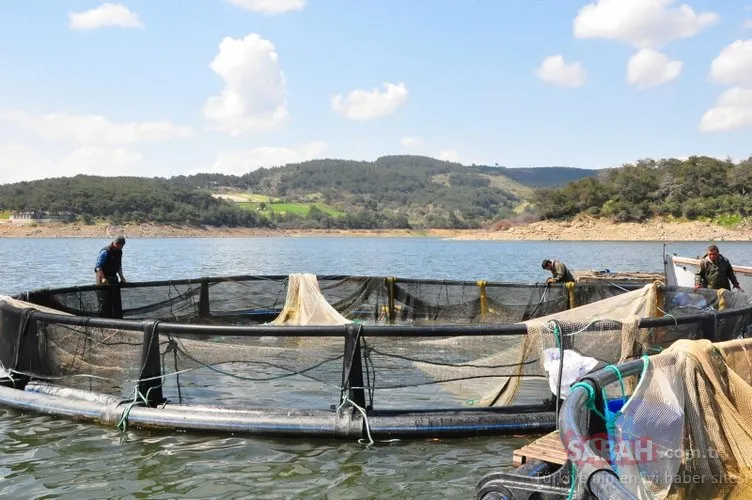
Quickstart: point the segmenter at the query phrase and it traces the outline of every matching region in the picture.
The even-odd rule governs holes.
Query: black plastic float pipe
[[[369,415],[368,422],[370,433],[373,437],[396,438],[407,438],[440,436],[445,437],[461,437],[487,435],[508,435],[522,433],[540,433],[549,432],[555,429],[556,422],[554,412],[508,414],[489,412],[485,413],[477,412],[463,414],[462,412],[446,413],[415,413],[391,416]]]
[[[233,432],[258,435],[299,436],[357,439],[367,436],[365,419],[350,409],[340,412],[321,410],[283,409],[239,409],[167,404],[157,408],[134,406],[128,410],[128,403],[109,395],[86,391],[34,384],[27,391],[0,387],[0,405],[7,407],[111,425],[116,425],[127,411],[126,419],[129,424],[138,427],[193,430],[212,432]],[[469,415],[422,411],[412,414],[368,415],[369,434],[374,438],[415,437],[423,436],[448,437],[512,434],[523,431],[535,431],[544,432],[554,427],[553,413],[506,414],[489,409]]]
[[[424,337],[447,336],[524,335],[528,333],[526,325],[521,323],[512,324],[458,324],[435,326],[422,326],[402,325],[396,326],[374,325],[361,325],[363,336],[380,337]],[[183,324],[162,322],[158,327],[159,332],[166,334],[240,336],[266,336],[272,334],[276,336],[306,336],[339,337],[345,335],[345,329],[328,326],[286,326],[282,327],[265,325],[243,326],[210,326],[194,324]],[[35,311],[30,314],[33,319],[51,323],[142,331],[145,323],[140,320],[132,320],[74,316]],[[696,323],[700,319],[707,319],[708,313],[675,317],[640,318],[638,328],[662,327]],[[728,309],[714,313],[717,318],[738,316],[744,313],[745,309]]]
[[[238,275],[240,276],[207,277],[137,282],[129,282],[118,284],[121,288],[141,288],[184,285],[199,285],[203,282],[212,284],[241,281],[285,281],[289,279],[289,275]],[[48,293],[65,293],[100,290],[102,286],[94,285],[81,285],[49,289],[42,289],[24,292],[13,296],[23,301],[27,294],[43,292]],[[394,278],[396,283],[411,284],[417,283],[424,284],[439,284],[455,286],[462,285],[475,286],[476,281],[427,279],[401,278]],[[335,275],[321,275],[316,278],[321,281],[340,281],[348,279],[354,280],[376,278],[383,278],[379,276]],[[537,283],[522,284],[518,283],[487,282],[487,287],[502,288],[537,287],[542,285]],[[628,290],[639,289],[646,285],[639,283],[620,283],[619,286]],[[578,287],[589,286],[590,284],[579,283]],[[551,286],[560,286],[555,284]]]
[[[128,410],[127,423],[137,427],[196,430],[211,432],[235,432],[262,435],[289,436],[308,436],[358,438],[362,437],[362,421],[358,418],[352,418],[349,412],[336,413],[332,411],[317,410],[273,409],[237,410],[222,408],[170,405],[160,408],[135,406],[127,410],[128,405],[112,402],[101,398],[106,396],[95,393],[84,399],[71,399],[69,393],[55,394],[25,391],[0,386],[0,402],[1,406],[112,425],[116,425]]]

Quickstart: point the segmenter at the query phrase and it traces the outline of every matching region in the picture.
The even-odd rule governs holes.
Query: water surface
[[[196,498],[471,498],[477,481],[488,471],[511,467],[511,452],[532,438],[510,437],[434,440],[418,439],[364,446],[354,442],[302,439],[273,440],[226,435],[133,430],[122,433],[116,429],[0,408],[0,496],[12,498],[173,498],[177,496]],[[573,269],[609,269],[613,271],[661,271],[663,244],[651,242],[535,242],[453,241],[425,238],[270,238],[204,239],[129,239],[125,248],[124,273],[130,281],[189,278],[214,275],[311,273],[328,274],[392,275],[396,277],[541,282],[549,275],[539,267],[543,258],[560,258]],[[93,268],[98,250],[109,242],[104,239],[55,238],[51,239],[0,239],[0,293],[16,293],[30,289],[93,283]],[[721,251],[735,264],[750,265],[752,243],[720,243]],[[702,254],[708,242],[685,242],[668,245],[669,252],[692,257]]]

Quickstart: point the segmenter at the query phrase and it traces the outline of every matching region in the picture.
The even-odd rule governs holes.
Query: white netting
[[[316,275],[305,272],[305,274],[290,274],[286,299],[283,310],[271,323],[275,325],[342,325],[353,322],[345,318],[330,305],[321,293]]]
[[[446,390],[462,396],[474,404],[482,406],[502,406],[510,404],[518,394],[525,376],[545,376],[544,350],[558,347],[558,341],[562,341],[571,349],[583,356],[592,357],[604,363],[618,363],[635,354],[647,335],[637,327],[639,317],[655,316],[657,312],[657,291],[660,283],[656,282],[634,291],[582,306],[525,322],[528,333],[523,339],[507,337],[507,347],[499,345],[499,339],[488,339],[496,349],[485,357],[476,359],[459,367],[425,363],[416,363],[417,368],[433,377],[465,380],[456,380],[443,384]],[[479,339],[471,337],[458,337],[437,342],[451,342],[454,348],[461,348],[464,343],[476,343]],[[552,328],[552,320],[557,321],[563,331],[557,333]]]

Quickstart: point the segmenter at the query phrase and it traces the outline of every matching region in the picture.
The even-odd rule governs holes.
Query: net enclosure
[[[608,283],[520,284],[473,281],[422,280],[371,276],[322,276],[295,274],[287,276],[236,276],[40,290],[0,298],[0,404],[26,411],[39,411],[115,425],[275,435],[301,435],[366,439],[543,432],[555,428],[561,392],[553,391],[542,359],[550,351],[573,352],[596,359],[599,367],[661,351],[679,339],[721,339],[738,337],[749,322],[747,295],[670,287],[657,282],[645,285]]]
[[[563,406],[559,422],[559,434],[569,462],[550,475],[519,477],[501,474],[480,481],[476,499],[492,498],[491,493],[509,494],[514,498],[534,498],[542,490],[548,491],[550,498],[662,499],[667,498],[749,498],[752,494],[752,320],[745,306],[736,309],[718,310],[708,317],[714,324],[735,323],[734,331],[722,341],[712,343],[710,339],[679,339],[661,352],[609,365],[588,375],[573,386]],[[744,299],[744,294],[736,294],[736,299]],[[724,291],[720,295],[730,296],[730,292]]]

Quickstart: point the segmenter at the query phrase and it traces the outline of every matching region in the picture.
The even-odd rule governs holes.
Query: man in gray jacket
[[[731,289],[730,284],[736,289],[741,290],[733,269],[728,259],[719,253],[719,249],[715,244],[711,244],[707,249],[707,253],[701,260],[699,269],[695,274],[695,290],[701,287],[713,289]]]

